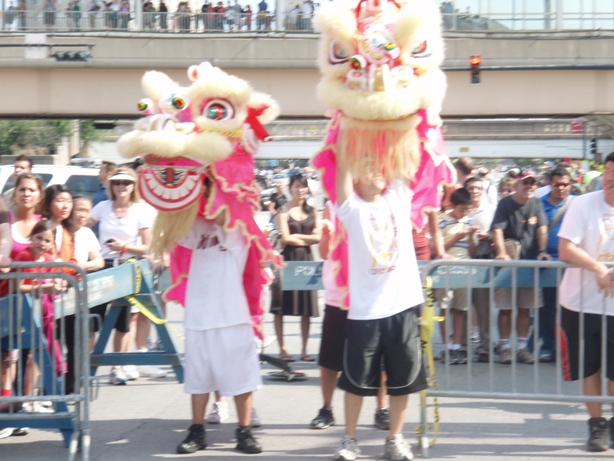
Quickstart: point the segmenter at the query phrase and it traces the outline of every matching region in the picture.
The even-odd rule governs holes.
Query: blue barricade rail
[[[10,268],[16,269],[47,268],[60,271],[51,273],[36,272],[32,273],[14,272],[0,274],[0,279],[9,284],[9,290],[14,293],[0,299],[0,349],[7,351],[15,349],[31,351],[32,359],[39,365],[42,389],[41,395],[37,396],[19,394],[8,397],[0,397],[0,402],[20,407],[25,402],[51,401],[53,405],[53,413],[19,412],[11,410],[7,413],[0,413],[0,428],[15,427],[46,428],[59,429],[62,433],[65,445],[70,447],[68,459],[73,460],[80,446],[82,459],[89,460],[90,433],[89,424],[89,379],[86,374],[89,367],[88,341],[87,287],[82,284],[78,285],[75,278],[61,271],[68,268],[75,270],[82,278],[87,274],[75,264],[65,263],[13,263]],[[52,278],[64,280],[72,293],[71,314],[75,314],[75,344],[81,350],[75,352],[77,358],[76,367],[76,382],[74,392],[65,396],[64,377],[57,372],[54,354],[47,348],[47,343],[41,324],[40,302],[35,303],[32,296],[21,293],[19,286],[26,279],[39,280]],[[63,302],[58,301],[55,307],[62,313],[58,318],[70,315],[62,310]],[[75,402],[73,410],[68,408],[67,402]],[[18,378],[15,384],[22,385],[22,379]],[[64,340],[63,335],[56,341]],[[63,326],[63,318],[59,321]]]
[[[92,377],[99,366],[128,365],[168,365],[172,366],[178,381],[183,383],[183,365],[170,337],[165,322],[153,322],[163,347],[164,351],[132,352],[104,352],[106,346],[122,307],[131,305],[136,299],[140,305],[140,310],[147,309],[149,318],[163,319],[160,303],[154,291],[153,271],[147,260],[142,260],[88,274],[88,308],[102,304],[112,302],[112,306],[105,317],[100,334],[90,358],[91,372]]]
[[[551,261],[543,264],[549,267],[536,269],[526,267],[527,260],[513,260],[509,261],[493,260],[479,260],[471,259],[471,266],[464,265],[458,260],[437,260],[438,265],[430,270],[428,274],[422,273],[423,278],[430,274],[433,288],[467,288],[469,284],[473,288],[510,288],[514,286],[519,287],[558,287],[557,275],[558,269],[570,267],[567,263]],[[324,288],[321,280],[323,261],[288,261],[286,267],[281,270],[281,283],[283,291],[300,290],[319,290]],[[432,261],[418,261],[419,270],[422,272]]]

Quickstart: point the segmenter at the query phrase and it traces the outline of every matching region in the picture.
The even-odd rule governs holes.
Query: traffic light
[[[482,60],[480,55],[473,55],[470,57],[471,73],[471,84],[475,84],[480,83],[480,68],[481,62]]]
[[[597,138],[595,137],[594,137],[590,139],[590,144],[589,153],[592,158],[595,158],[598,148],[597,142]]]
[[[78,62],[87,61],[92,55],[87,51],[57,51],[50,55],[55,58],[57,62],[58,61],[67,61]]]

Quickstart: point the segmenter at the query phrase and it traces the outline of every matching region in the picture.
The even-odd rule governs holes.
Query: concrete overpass
[[[0,117],[69,117],[124,118],[136,116],[135,104],[141,95],[140,77],[148,69],[164,70],[179,82],[187,83],[185,71],[189,65],[207,60],[251,82],[255,88],[272,94],[281,104],[284,117],[310,118],[323,116],[324,109],[313,95],[319,76],[315,63],[318,36],[285,33],[265,34],[224,34],[201,36],[193,34],[93,34],[19,35],[11,34],[0,35],[0,45],[22,45],[27,40],[44,40],[57,51],[67,44],[93,44],[93,59],[83,63],[58,62],[46,56],[46,48],[3,48],[0,58],[0,99]],[[602,135],[606,131],[614,108],[614,33],[593,31],[589,32],[495,33],[449,33],[446,37],[446,60],[444,65],[449,85],[443,111],[444,117],[454,118],[499,117],[552,117],[593,115],[603,122]],[[479,53],[483,59],[482,82],[476,86],[469,83],[468,57]]]

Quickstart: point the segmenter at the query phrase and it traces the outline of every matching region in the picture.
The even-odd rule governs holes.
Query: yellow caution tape
[[[434,315],[434,307],[435,301],[431,277],[427,277],[426,282],[423,288],[426,294],[426,300],[420,321],[420,333],[423,350],[427,359],[427,381],[431,389],[437,389],[437,385],[433,350],[431,341],[434,330],[434,324],[443,320],[445,317],[439,317]],[[433,424],[426,422],[426,431],[433,430],[433,438],[429,442],[429,447],[432,447],[436,442],[439,431],[440,415],[438,398],[434,396],[433,401],[434,420]],[[427,397],[426,390],[420,392],[420,401],[421,409],[425,408],[427,404]],[[416,433],[419,439],[422,437],[422,425],[416,426]]]
[[[151,310],[141,303],[139,299],[134,295],[130,295],[123,298],[132,306],[137,307],[142,314],[157,325],[165,324],[166,320],[154,314]],[[142,273],[140,265],[136,264],[135,294],[139,294],[141,290],[142,278]],[[122,264],[136,262],[136,258],[130,258]]]

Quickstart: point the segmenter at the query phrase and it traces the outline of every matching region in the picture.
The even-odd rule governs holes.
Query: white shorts
[[[208,330],[195,330],[185,329],[185,378],[184,389],[187,394],[205,394],[217,390],[224,396],[236,396],[256,390],[262,386],[262,382],[260,366],[252,325],[243,324]]]

